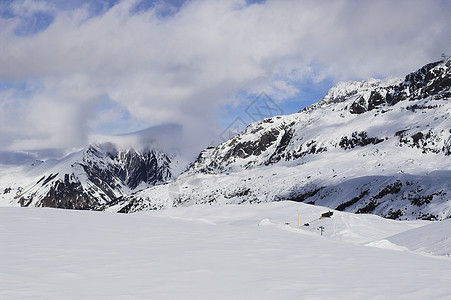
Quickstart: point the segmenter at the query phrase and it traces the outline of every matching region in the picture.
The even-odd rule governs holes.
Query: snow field
[[[96,212],[30,208],[0,207],[0,299],[252,299],[446,299],[451,293],[451,258],[423,255],[407,250],[420,237],[411,233],[422,229],[421,236],[428,236],[427,243],[439,247],[438,240],[450,237],[451,222],[432,223],[423,221],[402,222],[383,219],[372,215],[359,215],[337,212],[329,219],[320,220],[319,215],[329,209],[292,202],[279,202],[249,205],[199,205],[126,215]],[[364,246],[369,243],[384,248],[391,248],[404,233],[403,242],[393,250]],[[320,226],[326,227],[322,237],[316,229]],[[297,229],[298,213],[301,215],[301,229]],[[447,247],[444,243],[440,251],[448,251]],[[307,221],[311,226],[302,226]],[[440,224],[440,231],[434,224]]]

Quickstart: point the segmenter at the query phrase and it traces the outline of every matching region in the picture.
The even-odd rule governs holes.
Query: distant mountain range
[[[264,119],[249,125],[244,131],[218,146],[203,150],[187,171],[178,176],[180,167],[173,162],[178,158],[155,148],[148,148],[144,151],[121,149],[110,143],[98,144],[58,161],[39,162],[34,165],[3,167],[0,178],[0,205],[41,206],[131,212],[197,203],[224,204],[291,200],[325,206],[338,210],[360,213],[371,213],[394,219],[445,219],[451,217],[451,80],[449,59],[429,64],[401,79],[355,81],[339,83],[328,92],[323,99],[295,114]]]

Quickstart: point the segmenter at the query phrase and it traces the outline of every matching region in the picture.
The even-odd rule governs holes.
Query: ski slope
[[[124,215],[101,212],[32,208],[0,207],[0,299],[448,299],[451,294],[451,245],[439,242],[451,234],[451,222],[401,221],[388,220],[372,215],[357,215],[335,211],[331,219],[318,219],[327,208],[286,201],[248,205],[198,205]],[[423,239],[429,250],[408,248]],[[325,228],[322,237],[318,229],[321,225]],[[298,229],[298,216],[301,225]]]

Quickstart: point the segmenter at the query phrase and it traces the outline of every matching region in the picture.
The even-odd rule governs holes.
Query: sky
[[[402,77],[427,63],[439,60],[442,53],[451,53],[451,0],[358,1],[354,0],[318,1],[246,1],[242,0],[216,1],[64,0],[0,0],[0,151],[22,151],[30,153],[58,153],[83,147],[101,137],[139,131],[156,126],[175,125],[184,133],[176,141],[184,151],[193,155],[209,145],[221,143],[231,132],[243,130],[245,125],[261,117],[294,113],[306,106],[316,102],[337,82],[394,76]]]

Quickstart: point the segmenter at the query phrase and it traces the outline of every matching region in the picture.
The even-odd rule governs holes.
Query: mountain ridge
[[[203,150],[187,172],[176,181],[165,186],[152,188],[128,197],[123,203],[132,203],[130,211],[153,209],[198,203],[224,204],[292,200],[326,206],[335,209],[359,213],[373,213],[392,219],[445,219],[451,217],[450,189],[451,167],[450,153],[451,137],[451,123],[449,99],[451,94],[450,61],[445,60],[429,64],[407,75],[404,79],[372,80],[339,84],[319,102],[293,115],[271,117],[251,124],[241,133],[220,145]],[[171,196],[170,190],[179,191]]]

